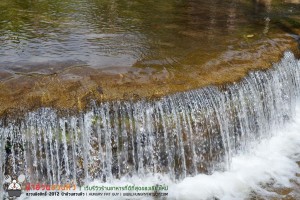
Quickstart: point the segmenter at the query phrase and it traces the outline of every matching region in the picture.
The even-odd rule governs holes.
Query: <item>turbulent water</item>
[[[56,111],[46,108],[30,113],[23,119],[16,121],[2,120],[0,126],[1,147],[0,166],[1,176],[0,183],[5,175],[17,175],[22,173],[26,174],[27,181],[33,183],[41,182],[51,184],[75,180],[79,185],[96,180],[102,182],[113,182],[121,178],[137,177],[145,180],[152,174],[160,174],[172,182],[177,182],[177,192],[184,188],[186,181],[192,181],[189,176],[206,180],[204,174],[215,174],[217,170],[230,172],[236,164],[233,159],[241,153],[251,152],[255,143],[272,137],[272,130],[280,129],[295,116],[295,108],[300,90],[300,62],[294,58],[293,53],[287,52],[279,63],[274,64],[273,68],[266,71],[252,72],[245,78],[239,82],[221,88],[209,87],[167,96],[153,101],[143,100],[132,102],[113,102],[96,105],[89,111],[76,116],[59,117]],[[214,179],[216,185],[222,179]]]

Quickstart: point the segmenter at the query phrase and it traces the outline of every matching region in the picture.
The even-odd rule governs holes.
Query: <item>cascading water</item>
[[[63,183],[70,181],[74,181],[79,184],[95,180],[108,182],[126,176],[138,176],[142,178],[149,174],[160,173],[168,176],[173,181],[181,180],[188,176],[193,176],[203,173],[210,174],[215,171],[229,168],[233,155],[247,151],[253,142],[270,137],[270,129],[275,129],[280,127],[294,115],[295,103],[300,93],[300,63],[294,57],[292,53],[287,52],[282,60],[271,69],[264,71],[252,72],[241,81],[221,88],[209,87],[167,96],[155,101],[145,100],[135,102],[123,101],[116,101],[95,106],[89,111],[76,116],[59,117],[54,110],[46,108],[27,114],[23,120],[15,121],[10,121],[3,119],[0,123],[0,146],[1,150],[0,163],[0,182],[3,183],[4,175],[25,174],[28,182]]]

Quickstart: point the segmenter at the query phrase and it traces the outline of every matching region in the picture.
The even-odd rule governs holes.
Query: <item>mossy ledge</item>
[[[236,51],[235,54],[229,57],[224,54],[198,67],[185,65],[178,68],[175,67],[167,70],[161,68],[155,69],[155,72],[147,73],[145,69],[135,66],[130,70],[124,73],[110,73],[99,70],[86,67],[77,67],[71,68],[55,73],[49,75],[33,74],[19,74],[13,77],[5,79],[0,82],[0,115],[2,119],[15,119],[21,117],[26,113],[37,109],[41,107],[50,107],[58,110],[61,115],[75,114],[89,108],[91,100],[97,103],[118,100],[128,100],[135,101],[142,98],[147,99],[154,99],[166,95],[212,85],[220,86],[236,82],[246,76],[250,71],[257,70],[265,70],[270,68],[276,62],[280,60],[284,51],[291,50],[298,58],[300,54],[297,44],[293,39],[284,38],[280,40],[276,41],[276,46],[264,41],[260,43],[256,42],[248,50]],[[185,59],[196,59],[192,57],[200,55],[189,55]]]

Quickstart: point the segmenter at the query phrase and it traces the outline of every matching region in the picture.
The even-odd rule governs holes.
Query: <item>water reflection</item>
[[[47,63],[54,61],[53,63],[70,61],[83,63],[94,68],[102,68],[113,67],[117,72],[119,67],[158,67],[179,69],[185,65],[199,67],[210,59],[243,40],[243,35],[254,34],[258,35],[257,39],[261,39],[264,35],[277,32],[282,30],[293,34],[293,27],[299,28],[299,22],[292,17],[299,17],[299,1],[295,0],[278,1],[264,0],[243,1],[229,0],[222,1],[218,0],[207,1],[201,0],[184,0],[146,1],[138,0],[132,1],[110,0],[44,0],[40,1],[18,0],[2,0],[0,4],[0,64],[10,63],[6,66],[20,65],[21,62],[27,63]],[[16,67],[5,67],[6,70],[15,71]]]

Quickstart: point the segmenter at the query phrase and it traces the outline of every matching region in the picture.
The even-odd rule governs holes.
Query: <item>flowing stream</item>
[[[300,63],[291,52],[286,52],[281,61],[268,70],[251,72],[242,81],[218,88],[213,86],[171,95],[156,100],[120,101],[109,102],[98,105],[93,105],[89,111],[77,115],[59,116],[56,111],[48,108],[42,108],[34,112],[29,113],[22,119],[14,120],[2,119],[0,123],[0,146],[1,150],[0,163],[0,183],[4,181],[4,175],[12,175],[25,174],[28,182],[35,183],[62,184],[72,180],[79,185],[87,184],[93,181],[111,183],[117,180],[133,177],[143,180],[148,180],[151,175],[159,174],[166,178],[173,183],[178,183],[177,188],[197,177],[210,183],[205,177],[214,175],[218,172],[230,173],[236,164],[235,158],[252,152],[258,142],[268,140],[277,136],[272,130],[282,129],[286,123],[290,123],[296,113],[296,105],[300,90]],[[216,179],[216,184],[220,184],[220,180]]]

